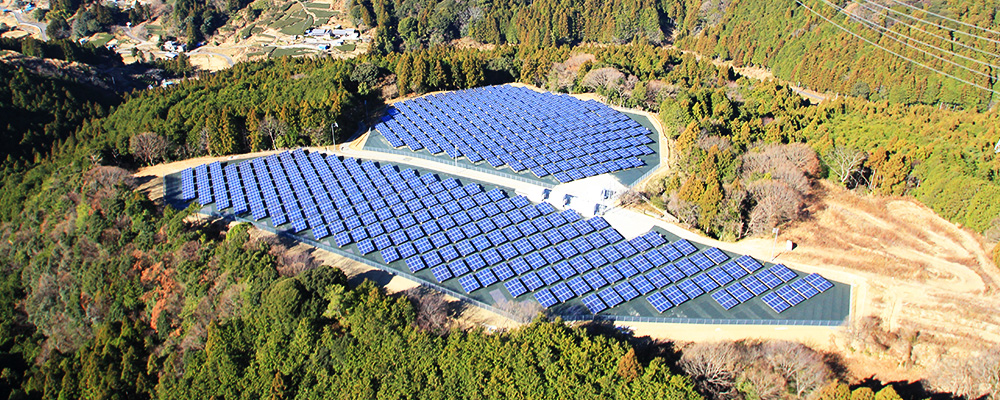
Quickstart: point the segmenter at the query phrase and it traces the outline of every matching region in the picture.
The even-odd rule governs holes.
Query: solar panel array
[[[787,284],[782,286],[778,286],[774,291],[766,294],[762,297],[762,301],[776,312],[780,313],[800,303],[805,300],[813,297],[832,288],[833,284],[818,274],[813,273],[800,278],[789,280]]]
[[[649,130],[625,115],[595,101],[582,101],[569,96],[537,92],[529,89],[504,85],[471,89],[427,96],[395,104],[375,127],[393,148],[407,147],[413,151],[427,150],[431,154],[444,154],[454,159],[463,157],[474,163],[484,162],[495,168],[507,167],[516,172],[529,171],[539,178],[550,176],[562,183],[597,175],[646,165],[639,157],[653,153],[648,144],[654,143]]]
[[[447,179],[389,165],[296,150],[224,166],[215,162],[181,172],[182,199],[206,202],[258,220],[270,217],[274,226],[286,225],[297,234],[310,229],[316,240],[330,237],[336,246],[354,245],[364,255],[378,252],[385,264],[401,262],[414,273],[428,269],[440,284],[454,279],[468,294],[493,286],[502,287],[515,299],[530,293],[543,306],[550,307],[578,298],[595,314],[642,296],[660,313],[707,293],[727,310],[775,288],[763,300],[778,312],[833,286],[817,274],[797,280],[797,274],[781,265],[766,268],[748,255],[734,259],[714,247],[702,251],[684,239],[672,243],[654,230],[628,241],[601,216],[585,220],[572,209],[560,212],[548,203],[533,204],[522,196],[511,197],[498,187],[487,191],[475,183],[463,185],[456,179]]]
[[[744,255],[732,260],[727,254],[712,246],[700,252],[695,246],[685,240],[669,243],[664,240],[645,252],[648,254],[660,254],[653,266],[659,267],[646,274],[659,290],[646,295],[646,299],[653,308],[662,313],[691,300],[707,294],[727,311],[760,295],[765,302],[778,313],[820,292],[810,284],[831,288],[832,284],[817,274],[802,279],[793,281],[799,275],[781,264],[766,268],[754,258]],[[800,300],[781,309],[780,301],[785,297],[768,291],[776,288],[783,293],[786,289],[778,287],[790,281],[789,289],[797,293],[806,292]],[[645,236],[659,235],[653,231]]]

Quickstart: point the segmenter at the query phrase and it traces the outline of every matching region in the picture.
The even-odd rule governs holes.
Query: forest
[[[385,1],[352,10],[375,25],[400,20],[398,40],[385,36],[382,50],[353,59],[280,59],[241,64],[214,74],[198,74],[175,86],[94,99],[87,84],[3,65],[0,72],[10,87],[0,90],[0,112],[24,116],[1,127],[3,138],[19,144],[4,150],[0,219],[0,398],[472,398],[877,399],[926,398],[927,392],[896,393],[897,387],[877,382],[849,386],[840,360],[802,345],[775,340],[685,344],[639,339],[600,322],[571,325],[542,316],[518,329],[498,332],[427,323],[452,318],[461,304],[445,305],[431,293],[411,292],[388,294],[369,283],[350,285],[342,272],[246,225],[190,218],[194,209],[176,210],[137,193],[132,171],[141,166],[194,157],[343,142],[378,116],[387,100],[406,95],[520,81],[558,92],[596,92],[613,104],[657,113],[677,151],[671,173],[643,189],[638,198],[676,214],[686,224],[716,238],[735,241],[799,218],[819,179],[878,196],[913,196],[948,219],[989,235],[1000,230],[997,178],[1000,164],[994,153],[996,111],[977,112],[978,100],[950,110],[938,100],[910,102],[867,94],[810,105],[783,83],[744,78],[733,70],[660,45],[675,30],[694,39],[717,26],[703,4],[621,3],[622,7],[657,11],[635,20],[583,1],[486,3],[482,14],[466,15],[455,3],[397,4]],[[1000,353],[969,360],[971,383],[952,394],[972,398],[1000,391],[988,368],[1000,365]],[[87,62],[89,56],[64,45],[1,41],[5,49]],[[439,46],[437,42],[468,35],[499,45],[485,50]],[[438,12],[452,12],[443,25],[434,19]],[[737,0],[721,10],[747,6]],[[949,387],[931,380],[927,388]],[[707,44],[690,38],[690,47]]]

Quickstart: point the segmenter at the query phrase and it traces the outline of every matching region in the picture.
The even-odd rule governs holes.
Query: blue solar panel
[[[400,256],[398,252],[395,248],[390,247],[381,250],[380,253],[385,264],[391,263],[400,259]]]
[[[805,300],[804,297],[789,286],[782,286],[775,290],[774,292],[792,306],[794,306]]]
[[[636,290],[643,294],[653,291],[655,288],[653,284],[644,276],[637,276],[629,281]]]
[[[674,243],[671,245],[681,253],[686,256],[697,252],[697,248],[685,239],[682,239]]]
[[[674,306],[662,293],[657,292],[650,295],[646,297],[647,301],[659,312],[664,312],[668,310]]]
[[[692,279],[700,288],[706,292],[709,292],[719,287],[717,283],[708,276],[704,274],[696,275]]]
[[[477,271],[483,268],[487,265],[486,262],[480,254],[472,254],[465,258],[466,263],[473,271]]]
[[[605,278],[605,280],[611,283],[616,282],[623,279],[623,275],[613,266],[607,266],[599,269],[599,273]]]
[[[625,278],[630,278],[640,273],[641,272],[637,270],[629,260],[623,260],[615,265],[615,267],[621,274]]]
[[[783,283],[783,282],[772,273],[768,270],[763,270],[754,275],[769,289],[773,289]]]
[[[699,273],[700,269],[687,259],[683,259],[673,264],[674,266],[687,276],[690,277],[695,275]]]
[[[535,272],[528,272],[521,277],[522,282],[524,283],[529,290],[533,291],[543,286],[544,286],[544,282],[539,278]]]
[[[511,260],[510,260],[509,264],[516,274],[520,275],[525,273],[531,270],[531,268],[523,258],[516,258]]]
[[[608,287],[598,292],[599,296],[608,307],[614,307],[623,302],[622,297],[615,291],[613,287]]]
[[[565,258],[569,258],[579,254],[577,250],[571,242],[564,242],[556,246],[557,251]]]
[[[621,234],[617,231],[613,229],[609,229],[601,232],[601,234],[607,242],[612,243],[616,243],[624,239]]]
[[[485,287],[487,287],[497,282],[498,280],[496,276],[491,269],[484,269],[476,273],[476,276],[480,283]]]
[[[552,294],[561,302],[568,301],[576,296],[570,288],[566,282],[559,282],[558,284],[554,285],[551,289]]]
[[[712,294],[711,297],[720,305],[727,310],[731,309],[740,303],[732,296],[728,292],[721,290]]]
[[[683,255],[678,251],[674,248],[670,246],[666,246],[658,249],[661,255],[662,255],[670,261],[674,261],[680,259]]]
[[[516,257],[520,254],[516,249],[511,243],[505,243],[500,245],[497,249],[501,255],[505,260],[510,260]]]
[[[780,313],[786,310],[792,306],[789,304],[776,294],[773,292],[766,294],[762,297],[762,301],[776,312]]]
[[[769,271],[784,282],[788,282],[797,277],[797,274],[785,266],[781,264],[777,264],[768,269]]]
[[[802,278],[820,292],[824,292],[829,289],[833,288],[833,284],[818,274],[813,273]]]
[[[734,279],[738,279],[742,277],[747,275],[747,272],[741,267],[733,261],[730,261],[720,266],[724,271]]]
[[[606,281],[601,275],[598,271],[590,271],[583,276],[586,281],[591,287],[595,288],[599,288],[608,285]]]
[[[414,247],[412,243],[404,243],[398,246],[397,247],[402,258],[407,258],[417,254],[416,248]]]
[[[662,288],[672,283],[672,280],[660,271],[655,269],[646,273],[645,276],[652,284],[658,288]]]
[[[515,276],[515,274],[509,265],[505,263],[501,263],[492,268],[492,270],[499,280],[505,281]]]
[[[671,265],[667,265],[669,266],[664,267],[659,270],[661,272],[669,279],[673,282],[678,282],[686,277],[683,273]]]
[[[790,287],[807,299],[811,298],[820,293],[819,291],[804,280],[801,279],[793,281],[789,284]]]
[[[422,254],[430,251],[434,249],[434,245],[430,241],[428,238],[424,237],[416,240],[413,242],[417,250]]]
[[[761,295],[769,289],[754,276],[748,276],[740,281],[740,284],[753,294],[755,296]]]
[[[432,272],[435,278],[438,282],[442,283],[449,279],[453,277],[453,276],[447,265],[439,265],[439,266],[432,268]]]
[[[729,256],[725,253],[717,248],[711,247],[704,251],[705,255],[713,261],[717,265],[729,260]]]
[[[614,286],[615,291],[619,294],[624,301],[629,301],[639,296],[640,294],[628,281],[622,282]]]
[[[676,286],[670,286],[662,291],[663,295],[669,300],[671,304],[678,305],[678,306],[689,300],[689,297]]]
[[[739,302],[741,303],[745,302],[754,296],[754,295],[741,285],[737,284],[730,285],[724,289],[731,295]]]
[[[409,269],[413,272],[417,272],[427,267],[426,265],[420,256],[413,256],[406,259],[406,264]]]
[[[464,290],[468,293],[470,293],[480,288],[481,286],[479,282],[478,282],[473,274],[463,275],[463,276],[459,277],[459,281]]]
[[[526,288],[518,278],[514,278],[509,280],[504,283],[504,286],[510,294],[511,296],[515,298],[527,292]]]
[[[500,263],[505,259],[501,255],[496,249],[491,248],[481,253],[487,264],[491,266]]]
[[[653,247],[659,247],[667,243],[667,240],[659,233],[655,231],[651,231],[641,236]]]
[[[715,263],[703,253],[699,253],[691,256],[688,259],[698,267],[702,271],[706,271],[711,268],[715,266]]]
[[[559,300],[547,289],[542,289],[534,293],[534,296],[536,299],[543,307],[548,308],[558,304]]]
[[[468,266],[463,259],[458,259],[449,263],[448,266],[454,276],[459,276],[467,274],[470,270]]]
[[[423,255],[423,259],[427,267],[434,267],[439,265],[444,261],[437,252],[433,250]]]
[[[583,302],[584,304],[592,314],[596,314],[608,308],[597,294],[592,294],[583,298]]]
[[[550,285],[556,283],[562,279],[555,271],[552,267],[546,267],[538,270],[537,273],[538,275],[546,285]]]
[[[568,282],[570,289],[578,296],[582,296],[588,292],[590,292],[592,289],[588,283],[582,277],[578,276],[571,279]]]
[[[738,264],[749,273],[753,273],[763,267],[758,261],[751,257],[746,255],[744,255],[736,259],[736,263]]]
[[[677,283],[676,286],[682,291],[690,298],[695,298],[703,294],[704,294],[704,290],[699,287],[691,280],[687,280]]]

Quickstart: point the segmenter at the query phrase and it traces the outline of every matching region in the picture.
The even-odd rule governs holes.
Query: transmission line
[[[1000,58],[1000,54],[992,53],[963,43],[925,30],[914,25],[909,24],[891,16],[882,13],[878,10],[873,9],[864,4],[860,4],[861,7],[874,13],[878,13],[878,16],[885,18],[892,21],[896,24],[900,24],[909,28],[948,42],[995,58]],[[876,3],[868,1],[868,4],[876,6],[885,9],[885,7]]]
[[[928,14],[936,16],[940,18],[960,24],[966,26],[995,34],[1000,35],[1000,32],[977,26],[953,19],[949,17],[926,10],[904,3],[897,0],[889,0],[893,2],[915,10],[923,11]]]
[[[901,15],[922,23],[930,25],[955,33],[961,34],[966,36],[973,37],[978,39],[1000,44],[1000,41],[990,38],[985,37],[955,29],[956,28],[951,28],[932,22],[921,19],[908,14],[887,7],[881,6],[888,11]]]
[[[992,89],[969,81],[964,79],[939,70],[919,62],[913,59],[893,51],[872,41],[849,30],[840,25],[814,10],[799,0],[795,0],[797,4],[801,5],[809,11],[827,22],[857,38],[865,42],[886,52],[908,61],[919,66],[937,73],[951,78],[955,80],[994,94],[1000,95],[1000,93]]]
[[[864,18],[853,14],[835,4],[831,3],[827,0],[820,0],[824,3],[834,8],[839,12],[849,17],[860,21],[875,28],[891,34],[901,36],[905,38],[950,55],[961,58],[993,68],[1000,69],[1000,67],[961,55],[910,37],[901,33],[895,32],[890,30]],[[970,68],[966,66],[944,58],[926,50],[920,48],[890,35],[885,36],[900,43],[937,59],[982,76],[989,78],[994,78],[993,76]]]

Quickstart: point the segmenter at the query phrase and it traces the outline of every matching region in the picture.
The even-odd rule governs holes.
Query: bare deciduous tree
[[[416,287],[403,292],[413,303],[415,307],[417,316],[415,323],[419,328],[429,332],[442,333],[446,332],[451,326],[451,320],[449,319],[448,310],[449,302],[445,299],[443,294],[421,287]]]
[[[640,204],[646,200],[646,195],[640,191],[633,188],[629,188],[628,190],[621,194],[618,198],[618,202],[620,206],[624,207],[628,207],[635,206]]]
[[[620,81],[624,81],[625,77],[625,74],[612,67],[606,67],[589,71],[584,77],[581,83],[585,87],[595,90],[603,90],[614,89],[618,86]]]
[[[98,166],[87,172],[86,177],[87,181],[96,187],[109,189],[118,184],[122,184],[131,187],[135,187],[135,179],[129,171],[118,167],[106,166]]]
[[[514,319],[520,321],[530,321],[543,310],[540,304],[533,301],[512,301],[504,300],[497,303],[496,307],[502,311],[510,315]]]
[[[703,393],[727,396],[735,391],[737,363],[740,357],[736,344],[732,342],[721,342],[717,343],[695,343],[684,349],[680,362],[680,365],[688,375],[692,377]]]
[[[130,150],[134,156],[140,159],[148,165],[152,165],[157,161],[164,159],[169,146],[168,142],[164,137],[152,132],[146,132],[135,135],[130,138]]]
[[[749,184],[749,190],[758,201],[750,213],[748,227],[753,234],[758,234],[767,232],[772,228],[796,219],[800,214],[803,203],[803,196],[783,182],[776,180],[762,180]]]
[[[272,148],[276,149],[278,138],[286,134],[287,130],[287,125],[285,122],[272,118],[274,117],[267,116],[259,125],[259,130],[262,137],[269,137]]]
[[[831,375],[820,354],[802,344],[784,341],[773,341],[762,344],[762,353],[767,355],[766,359],[774,371],[781,375],[795,392],[798,397],[802,397],[806,394],[816,390],[831,379]]]
[[[968,398],[1000,399],[1000,348],[991,348],[973,356],[957,355],[943,358],[931,375],[930,382],[935,388]]]
[[[831,171],[841,184],[847,184],[862,165],[867,157],[864,152],[856,149],[842,146],[837,146],[827,156],[831,169]]]

